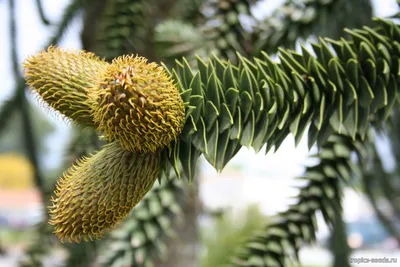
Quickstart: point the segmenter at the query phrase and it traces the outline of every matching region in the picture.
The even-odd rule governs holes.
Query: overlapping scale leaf
[[[140,0],[107,0],[105,6],[97,35],[98,42],[100,46],[96,52],[101,55],[105,55],[109,59],[128,53],[136,53],[139,51],[143,51],[146,32],[145,23],[147,11],[146,1]]]
[[[276,9],[273,13],[258,24],[253,32],[254,46],[255,54],[258,55],[260,51],[265,51],[269,53],[274,53],[278,47],[294,48],[298,38],[307,38],[311,35],[315,35],[324,37],[337,38],[343,36],[342,32],[343,28],[348,27],[353,28],[371,24],[372,11],[371,2],[368,0],[355,0],[351,1],[343,0],[310,0],[306,1],[287,1],[281,6]]]
[[[308,128],[308,139],[310,147],[316,143],[321,146],[329,136],[335,133],[339,133],[350,136],[354,139],[358,134],[364,138],[370,124],[382,122],[389,117],[393,106],[397,104],[400,48],[400,28],[392,22],[376,19],[374,28],[347,30],[352,39],[344,40],[320,39],[319,43],[312,44],[312,50],[303,46],[301,55],[291,50],[281,50],[279,54],[280,63],[275,62],[265,53],[251,61],[238,55],[239,63],[235,64],[220,60],[216,55],[207,61],[198,59],[195,70],[191,68],[185,59],[178,61],[175,68],[169,71],[180,89],[186,111],[186,120],[179,144],[171,149],[179,151],[169,153],[178,156],[183,164],[187,176],[191,179],[196,160],[202,154],[219,172],[242,146],[251,147],[258,151],[266,144],[266,152],[275,147],[276,151],[288,134],[293,133],[297,144]],[[176,158],[171,160],[174,166],[178,166]]]
[[[236,55],[236,51],[244,55],[250,55],[252,50],[252,42],[249,30],[244,27],[241,19],[244,15],[248,21],[255,21],[250,10],[251,4],[255,2],[254,0],[210,0],[202,9],[210,11],[206,16],[208,22],[204,27],[204,33],[207,39],[211,41],[211,45],[221,57],[235,61],[237,60]]]
[[[316,165],[306,169],[303,179],[307,180],[307,184],[300,188],[296,204],[290,205],[286,211],[278,214],[266,228],[265,231],[256,234],[244,245],[238,250],[232,262],[232,266],[289,266],[291,260],[298,260],[299,247],[305,243],[309,244],[315,241],[315,234],[317,230],[316,212],[320,211],[328,225],[334,224],[335,213],[341,212],[341,192],[339,184],[341,180],[348,181],[354,172],[359,173],[358,166],[352,164],[350,157],[352,152],[363,149],[362,143],[357,140],[355,145],[353,139],[345,136],[334,135],[326,142],[317,156],[320,162]]]
[[[153,261],[158,258],[162,257],[166,252],[166,239],[175,233],[173,229],[177,214],[181,212],[182,199],[183,195],[183,181],[176,179],[172,179],[167,181],[164,180],[153,188],[138,205],[123,224],[119,228],[112,232],[108,239],[100,249],[100,255],[102,255],[99,260],[101,266],[154,266]]]

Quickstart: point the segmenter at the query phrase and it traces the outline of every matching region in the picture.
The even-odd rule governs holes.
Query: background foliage
[[[387,20],[372,21],[371,3],[366,0],[321,0],[287,1],[263,20],[255,18],[251,8],[259,2],[255,0],[149,0],[71,0],[56,26],[56,31],[48,44],[57,44],[73,20],[79,17],[84,18],[81,36],[83,49],[93,51],[109,60],[118,55],[136,53],[164,64],[177,83],[186,107],[186,124],[179,141],[164,153],[164,171],[159,184],[152,190],[119,228],[102,240],[90,243],[61,245],[69,252],[64,266],[191,266],[199,253],[196,220],[200,210],[196,187],[196,163],[201,154],[220,172],[242,146],[252,147],[256,150],[278,148],[287,135],[293,134],[297,144],[304,135],[308,135],[309,146],[318,145],[317,164],[306,168],[302,179],[307,182],[300,188],[296,203],[270,220],[256,234],[243,229],[248,238],[236,250],[225,253],[221,262],[235,266],[288,266],[289,262],[298,260],[298,250],[304,244],[314,242],[317,228],[315,214],[320,211],[338,239],[333,251],[337,255],[335,265],[342,266],[349,263],[338,250],[346,250],[347,245],[343,241],[344,232],[340,231],[342,188],[346,186],[357,186],[366,193],[382,221],[394,237],[400,240],[395,224],[377,203],[382,199],[388,203],[393,214],[400,218],[397,196],[399,195],[398,168],[391,172],[386,171],[374,145],[376,132],[389,136],[394,157],[398,163],[397,127],[400,44],[400,27]],[[21,148],[29,158],[35,171],[35,181],[46,200],[54,185],[54,178],[45,183],[38,161],[45,123],[31,116],[17,60],[17,32],[14,0],[8,0],[13,67],[16,87],[10,99],[2,105],[0,112],[1,140],[16,138],[13,132],[21,132]],[[99,148],[102,143],[95,132],[76,128],[68,150],[64,169],[74,160]],[[42,256],[47,254],[57,242],[51,234],[51,229],[45,222],[37,227],[37,240],[43,246],[32,245],[21,262],[21,266],[42,266]],[[43,24],[49,24],[41,0],[37,0],[37,10]],[[225,245],[209,242],[210,252]],[[187,177],[194,186],[190,187],[176,177]],[[298,40],[309,39],[316,41],[299,46]],[[6,140],[0,143],[0,149],[7,150]],[[21,125],[17,125],[15,116],[21,116]],[[344,27],[359,29],[342,31]],[[298,46],[300,53],[290,50]],[[212,254],[204,262],[211,262]]]

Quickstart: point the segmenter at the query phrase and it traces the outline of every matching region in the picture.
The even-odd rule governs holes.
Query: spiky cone
[[[100,59],[92,53],[82,51],[66,50],[52,46],[50,46],[47,50],[26,58],[23,64],[25,78],[32,91],[37,93],[43,101],[53,108],[57,110],[62,114],[76,122],[84,126],[94,126],[93,120],[87,100],[88,98],[88,91],[97,84],[101,73],[107,69],[108,63]]]
[[[127,216],[132,209],[145,195],[152,187],[158,176],[160,161],[160,152],[140,154],[124,150],[117,141],[104,146],[101,150],[89,158],[83,158],[68,170],[58,182],[55,192],[55,198],[51,198],[52,204],[49,211],[50,217],[50,224],[54,225],[54,232],[62,241],[66,240],[78,242],[82,239],[91,240],[100,238],[105,232],[111,229]]]
[[[123,148],[132,151],[142,152],[153,151],[166,146],[178,136],[183,128],[184,114],[184,108],[183,101],[175,84],[163,68],[155,63],[148,63],[146,58],[133,56],[123,56],[116,58],[103,74],[102,78],[96,87],[91,93],[94,120],[99,129],[110,141],[119,140]]]

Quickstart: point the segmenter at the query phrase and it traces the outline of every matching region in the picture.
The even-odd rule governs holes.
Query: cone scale
[[[158,176],[160,160],[159,153],[151,153],[139,154],[122,149],[118,141],[105,145],[101,150],[91,157],[82,159],[65,173],[63,177],[59,179],[55,193],[55,198],[50,199],[53,204],[50,208],[50,224],[54,225],[56,235],[62,240],[79,242],[81,239],[88,240],[98,239],[107,231],[115,227],[120,221],[126,217],[133,208],[145,195],[151,188]]]
[[[177,88],[162,67],[154,63],[147,63],[146,58],[135,56],[123,56],[113,60],[112,64],[108,66],[95,90],[91,91],[91,96],[94,120],[99,129],[110,141],[119,140],[124,148],[130,151],[142,152],[155,151],[161,147],[167,146],[182,131],[184,114],[184,105]]]
[[[54,225],[55,234],[62,240],[73,241],[90,240],[100,238],[103,234],[116,226],[127,215],[152,187],[159,174],[161,155],[161,150],[177,139],[183,127],[184,119],[184,106],[178,90],[171,78],[164,69],[155,63],[148,63],[145,58],[136,56],[122,56],[108,63],[92,54],[82,51],[65,50],[50,46],[47,51],[43,51],[26,59],[23,65],[26,82],[34,93],[45,103],[79,125],[98,129],[110,142],[95,154],[89,157],[84,157],[64,173],[58,182],[49,212],[50,216],[50,224]]]
[[[92,87],[94,87],[100,77],[100,73],[104,71],[108,65],[108,63],[100,59],[92,53],[70,50],[65,50],[54,47],[49,47],[47,51],[43,51],[33,56],[28,57],[23,64],[25,78],[33,93],[38,95],[42,101],[68,118],[80,125],[93,127],[93,120],[88,101],[88,94]]]

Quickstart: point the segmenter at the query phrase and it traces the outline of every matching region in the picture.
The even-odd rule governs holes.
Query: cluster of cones
[[[50,210],[50,223],[54,225],[56,235],[62,240],[74,241],[78,242],[82,239],[97,239],[123,219],[151,188],[158,176],[160,167],[160,151],[175,140],[182,130],[184,119],[184,105],[177,88],[163,68],[154,63],[148,63],[145,58],[136,56],[121,56],[108,63],[89,52],[64,50],[50,46],[47,51],[43,51],[26,59],[23,66],[25,78],[32,91],[38,95],[38,99],[82,127],[92,127],[101,132],[110,143],[104,146],[94,155],[82,158],[59,179]]]

